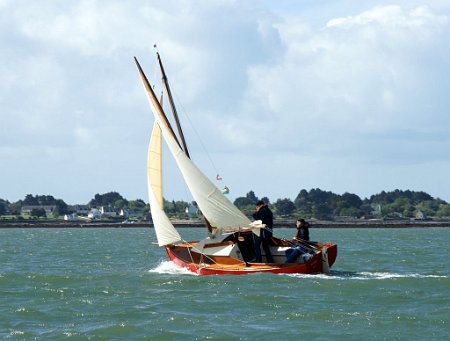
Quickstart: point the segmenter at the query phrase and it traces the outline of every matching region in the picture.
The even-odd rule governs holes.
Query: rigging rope
[[[190,125],[198,139],[200,143],[202,148],[207,156],[213,168],[217,175],[219,177],[219,173],[216,166],[213,161],[204,144],[199,134],[190,118],[187,114],[187,112],[183,105],[179,99],[176,92],[172,86],[172,90],[173,92],[178,104],[181,106],[183,114],[187,119]]]
[[[182,239],[182,241],[188,245],[188,252],[191,258],[192,263],[195,264],[191,251],[191,247],[192,248],[196,246],[194,245],[189,242]],[[204,257],[208,259],[212,262],[216,264],[218,264],[215,260],[210,257],[202,252],[200,253],[201,257],[199,262],[199,266],[201,262],[202,263],[204,264],[203,260],[203,256]]]
[[[187,119],[193,130],[197,136],[198,140],[199,140],[201,145],[209,160],[217,175],[216,177],[218,181],[223,179],[219,176],[219,173],[216,166],[213,161],[204,144],[199,134],[195,128],[195,127],[187,114],[187,112],[182,103],[179,99],[177,95],[172,86],[172,92],[173,90],[175,96],[178,103],[181,107],[184,115]],[[156,76],[158,67],[158,63],[155,63],[154,74],[154,78],[156,81]],[[156,51],[158,53],[157,43],[152,46]],[[161,77],[162,87],[163,91],[164,89],[164,83]]]
[[[154,66],[153,79],[155,83],[156,84],[158,69],[158,63],[156,63],[158,62],[154,63]],[[158,49],[156,44],[153,45],[154,51],[155,49],[158,54]],[[156,85],[153,85],[153,90],[155,86]]]

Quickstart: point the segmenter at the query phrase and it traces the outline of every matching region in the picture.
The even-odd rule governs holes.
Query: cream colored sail
[[[158,200],[160,206],[163,208],[163,199],[162,166],[162,134],[161,129],[157,123],[155,122],[153,126],[148,152],[147,167],[147,177],[148,183],[152,190]]]
[[[169,123],[148,81],[139,64],[136,60],[140,75],[150,103],[151,108],[156,120],[160,126],[165,140],[171,152],[174,157],[186,183],[190,190],[201,211],[213,228],[224,230],[235,229],[241,227],[249,227],[250,221],[241,211],[228,200],[222,193],[200,170],[186,155],[181,148]]]
[[[162,171],[162,138],[161,129],[157,122],[155,121],[153,128],[148,150],[147,169],[148,190],[151,213],[155,231],[159,246],[163,246],[169,244],[174,243],[182,239],[172,224],[164,211],[163,206]]]

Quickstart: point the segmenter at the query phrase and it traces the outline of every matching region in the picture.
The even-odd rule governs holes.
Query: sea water
[[[339,244],[338,256],[330,274],[312,275],[287,275],[257,274],[241,276],[196,276],[168,262],[164,249],[156,246],[154,230],[149,228],[0,229],[0,340],[294,340],[450,340],[450,289],[449,250],[450,228],[369,228],[311,229],[312,240],[331,241]],[[194,240],[205,236],[205,228],[181,229],[183,239]],[[275,228],[275,236],[290,238],[295,229]]]

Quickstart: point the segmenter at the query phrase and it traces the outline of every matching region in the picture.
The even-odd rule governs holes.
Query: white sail
[[[162,139],[161,128],[155,120],[149,145],[147,164],[147,175],[149,200],[153,223],[159,246],[163,246],[169,244],[174,243],[182,239],[172,224],[164,211],[163,206],[162,175]]]
[[[212,227],[222,230],[226,230],[235,229],[241,227],[248,227],[250,220],[234,205],[225,197],[222,193],[200,170],[187,156],[181,148],[167,120],[167,118],[158,102],[154,93],[138,63],[137,63],[143,84],[149,100],[151,108],[156,120],[160,126],[165,140],[168,145],[171,152],[174,157],[186,183],[190,190],[201,211]]]

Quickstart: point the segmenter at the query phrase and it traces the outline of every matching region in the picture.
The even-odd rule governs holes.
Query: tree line
[[[299,217],[332,220],[343,217],[356,218],[418,218],[422,219],[450,217],[450,205],[442,199],[436,198],[422,191],[398,190],[387,192],[383,191],[368,198],[361,199],[358,195],[350,193],[338,194],[317,188],[308,190],[302,188],[294,200],[287,198],[278,199],[272,203],[268,197],[258,198],[252,190],[244,196],[236,198],[233,203],[245,214],[249,216],[254,212],[256,201],[261,200],[268,204],[277,216],[286,218]],[[6,200],[0,199],[0,215],[20,215],[22,206],[55,206],[59,215],[74,213],[74,206],[67,205],[62,199],[57,199],[50,195],[34,195],[28,194],[24,199],[11,203]],[[124,209],[142,212],[144,217],[149,211],[149,205],[141,199],[128,200],[115,191],[102,194],[96,194],[87,204],[89,208],[108,207],[119,210]],[[165,210],[170,218],[187,218],[187,207],[197,207],[195,202],[168,200],[164,199]],[[43,212],[34,211],[36,216],[43,215]],[[188,216],[192,216],[191,209]]]
[[[142,199],[130,200],[125,199],[123,196],[116,192],[110,192],[103,194],[96,194],[87,204],[71,205],[66,204],[63,199],[57,199],[50,195],[35,195],[27,194],[24,199],[12,203],[4,199],[0,199],[0,215],[5,215],[20,216],[23,207],[28,206],[34,207],[31,211],[31,215],[37,217],[42,217],[46,215],[44,207],[47,206],[55,206],[56,217],[57,216],[74,213],[76,214],[77,206],[86,206],[89,208],[98,208],[102,206],[116,209],[118,211],[122,209],[132,210],[145,212],[149,212],[149,205],[145,203]]]
[[[442,199],[434,198],[430,195],[422,191],[398,190],[387,192],[383,191],[368,198],[362,199],[357,195],[352,193],[336,194],[330,191],[325,191],[318,188],[309,190],[302,189],[293,201],[289,198],[279,199],[272,203],[266,197],[259,199],[253,191],[248,192],[246,196],[237,198],[233,203],[249,216],[254,210],[254,206],[257,200],[261,200],[265,202],[273,209],[275,214],[285,217],[297,217],[312,218],[328,220],[333,220],[340,217],[357,218],[383,218],[387,219],[392,218],[417,218],[421,219],[450,217],[450,205]]]

